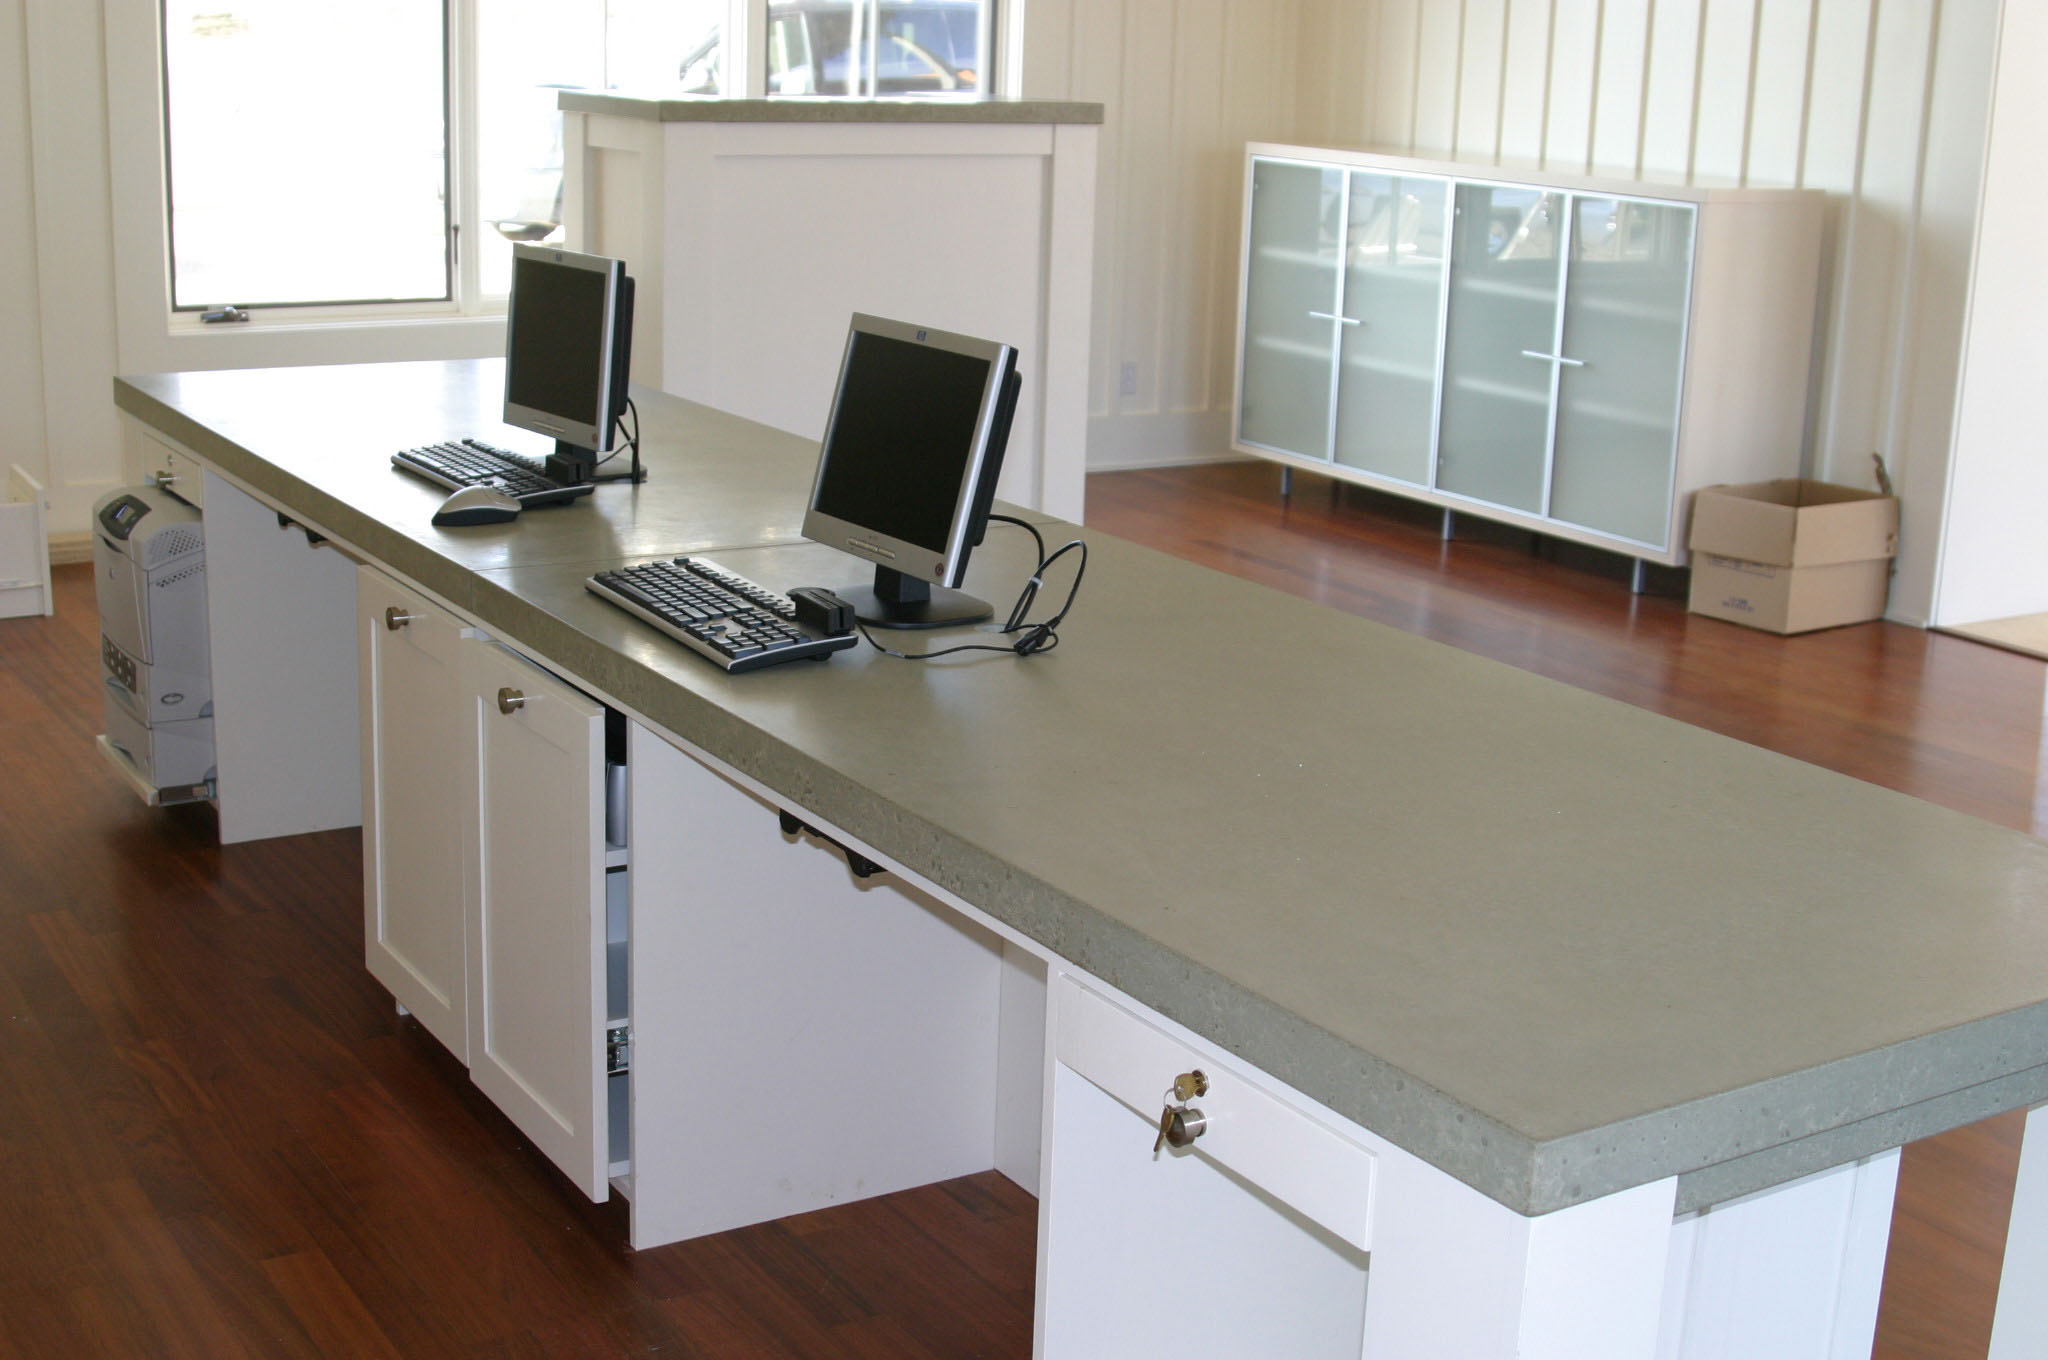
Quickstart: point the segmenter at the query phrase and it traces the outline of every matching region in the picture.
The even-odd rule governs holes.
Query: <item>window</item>
[[[194,347],[224,330],[199,326],[196,313],[232,304],[302,329],[340,318],[359,325],[356,348],[369,353],[362,321],[481,323],[503,306],[512,242],[562,239],[564,159],[557,95],[566,87],[691,94],[964,95],[990,90],[995,0],[107,0],[111,122],[117,158],[136,171],[152,161],[166,172],[157,185],[140,175],[115,177],[124,351],[142,362],[203,366]],[[301,346],[310,357],[344,352],[307,336]]]
[[[171,201],[171,284],[174,309],[371,300],[449,299],[449,277],[444,24],[440,6],[409,0],[166,0],[164,18],[168,183]]]
[[[727,0],[162,0],[164,131],[172,311],[403,303],[447,313],[496,309],[509,287],[511,242],[561,239],[563,151],[557,96],[562,88],[673,88],[680,65],[697,54],[696,87],[717,91],[716,39]]]
[[[972,95],[989,88],[984,55],[992,49],[993,4],[988,0],[768,0],[767,93],[846,96]]]

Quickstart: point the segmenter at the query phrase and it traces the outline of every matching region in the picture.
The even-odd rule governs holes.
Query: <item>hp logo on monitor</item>
[[[921,342],[927,340],[928,336],[928,331],[919,329],[916,333],[916,339]]]

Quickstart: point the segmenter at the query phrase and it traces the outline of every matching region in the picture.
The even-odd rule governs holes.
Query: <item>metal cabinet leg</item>
[[[1644,594],[1646,582],[1646,560],[1637,557],[1633,563],[1631,590],[1632,594],[1639,595]]]
[[[1451,509],[1447,508],[1442,510],[1441,531],[1441,537],[1444,542],[1453,541],[1455,533],[1455,515]]]
[[[1292,467],[1283,465],[1280,470],[1281,474],[1280,493],[1282,499],[1291,498],[1292,482]]]

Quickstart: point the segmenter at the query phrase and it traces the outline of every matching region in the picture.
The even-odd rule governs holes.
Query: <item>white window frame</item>
[[[458,243],[452,300],[252,309],[247,323],[207,324],[195,312],[173,310],[170,283],[169,192],[166,178],[161,6],[158,0],[104,0],[118,368],[129,373],[413,359],[486,357],[502,353],[504,298],[479,297],[476,252],[470,245],[477,223],[477,177],[464,129],[473,124],[476,104],[472,49],[476,0],[449,0],[447,66],[450,96],[449,178]]]
[[[474,123],[476,96],[472,52],[478,0],[449,0],[450,184],[459,236],[454,301],[253,309],[249,322],[213,325],[171,307],[160,0],[103,0],[118,371],[136,373],[309,364],[484,357],[502,354],[504,299],[478,297],[478,252],[469,244],[478,227],[476,170],[464,129]],[[768,0],[726,0],[722,68],[728,98],[761,99],[767,97],[763,46],[767,31]],[[999,0],[993,38],[997,96],[1020,98],[1026,0]]]

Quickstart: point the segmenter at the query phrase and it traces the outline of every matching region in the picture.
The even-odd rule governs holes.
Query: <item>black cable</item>
[[[1038,561],[999,633],[1003,635],[1022,634],[1008,644],[965,643],[923,653],[906,653],[889,649],[877,641],[864,625],[856,625],[865,640],[884,655],[905,660],[928,660],[968,651],[987,651],[1027,657],[1054,650],[1060,641],[1056,630],[1075,602],[1087,566],[1087,545],[1080,539],[1071,540],[1047,556],[1044,539],[1037,528],[1027,521],[1002,514],[991,514],[988,519],[1021,527],[1031,534],[1037,547]],[[1062,557],[1078,549],[1079,555],[1075,575],[1064,603],[1050,618],[1033,625],[1024,619],[1035,600],[1047,570]]]
[[[614,422],[614,431],[624,434],[625,414],[629,411],[633,418],[632,430],[629,437],[617,445],[601,459],[594,464],[593,468],[601,468],[618,456],[620,452],[630,449],[637,459],[640,441],[640,424],[636,408],[632,399],[628,397],[625,411],[616,416]]]

